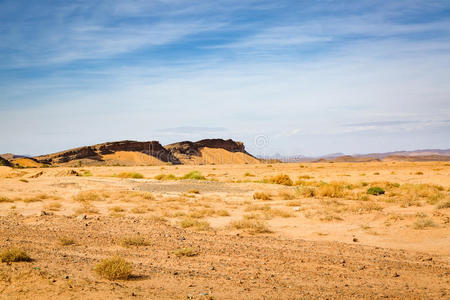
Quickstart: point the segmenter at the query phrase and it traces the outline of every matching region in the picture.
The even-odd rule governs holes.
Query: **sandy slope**
[[[125,151],[118,151],[112,154],[103,155],[103,159],[105,160],[108,165],[118,164],[125,165],[161,165],[166,164],[158,159],[154,157],[141,152]]]
[[[245,153],[239,152],[232,152],[218,148],[214,148],[204,147],[200,149],[201,156],[192,156],[189,158],[179,157],[180,161],[184,164],[190,165],[194,164],[195,165],[207,164],[211,165],[230,164],[258,164],[261,162],[259,160]]]

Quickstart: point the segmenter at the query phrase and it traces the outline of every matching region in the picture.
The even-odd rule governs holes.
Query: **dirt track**
[[[201,233],[185,230],[137,217],[114,218],[106,216],[90,217],[86,220],[63,216],[0,217],[0,243],[6,246],[15,245],[26,249],[35,261],[31,263],[0,264],[0,299],[19,298],[23,299],[64,298],[96,299],[113,297],[119,299],[130,298],[155,299],[170,298],[185,299],[190,297],[197,299],[212,297],[219,299],[265,298],[269,299],[366,298],[409,298],[444,299],[450,296],[450,269],[448,257],[431,256],[414,252],[332,242],[309,242],[301,240],[282,240],[269,236],[223,235],[218,238],[213,232]],[[119,253],[134,264],[134,279],[127,281],[112,282],[99,278],[92,270],[99,259]],[[135,248],[124,248],[117,245],[117,239],[124,235],[140,234],[151,242],[150,246]],[[196,257],[175,257],[173,250],[191,246],[200,252]],[[66,247],[57,245],[57,237],[67,234],[74,238],[79,244]]]

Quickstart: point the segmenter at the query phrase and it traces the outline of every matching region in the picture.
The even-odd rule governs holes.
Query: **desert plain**
[[[450,298],[450,162],[417,162],[381,161],[354,163],[278,163],[133,166],[100,166],[25,168],[0,167],[0,249],[19,249],[29,255],[30,261],[0,263],[0,299],[105,299],[350,299],[446,299]],[[124,259],[130,268],[126,278],[107,278],[99,270],[98,264],[111,257]]]

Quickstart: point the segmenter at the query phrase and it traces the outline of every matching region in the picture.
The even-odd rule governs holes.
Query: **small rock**
[[[211,266],[210,270],[215,270],[215,267],[213,266]]]
[[[179,274],[176,270],[173,274],[174,275],[178,275]]]
[[[399,277],[400,276],[396,271],[393,275],[393,277]]]
[[[87,219],[87,215],[86,214],[82,214],[78,216],[77,219],[80,220],[86,220]]]
[[[357,238],[353,238],[353,242],[358,242],[359,240]]]
[[[295,211],[299,211],[300,209],[300,207],[294,207],[293,210]]]
[[[53,215],[53,213],[44,211],[43,212],[42,210],[40,215],[42,216],[46,216]]]
[[[209,294],[207,292],[203,292],[198,294],[201,296],[206,296]]]
[[[182,241],[186,240],[186,239],[184,236],[179,239]]]

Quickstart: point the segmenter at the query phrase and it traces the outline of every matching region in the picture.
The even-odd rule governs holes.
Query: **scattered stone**
[[[41,211],[40,215],[43,216],[49,216],[54,214],[51,212]]]
[[[399,277],[400,276],[396,271],[393,275],[393,277]]]
[[[215,270],[215,267],[213,266],[211,266],[210,270]]]
[[[296,206],[298,207],[294,207],[293,210],[296,211],[300,211],[300,207]]]
[[[357,238],[353,238],[353,242],[358,242],[359,240]]]
[[[180,274],[176,271],[172,273],[174,274],[172,275],[176,275]]]
[[[86,220],[88,218],[86,214],[82,214],[78,216],[77,219],[80,220]]]

